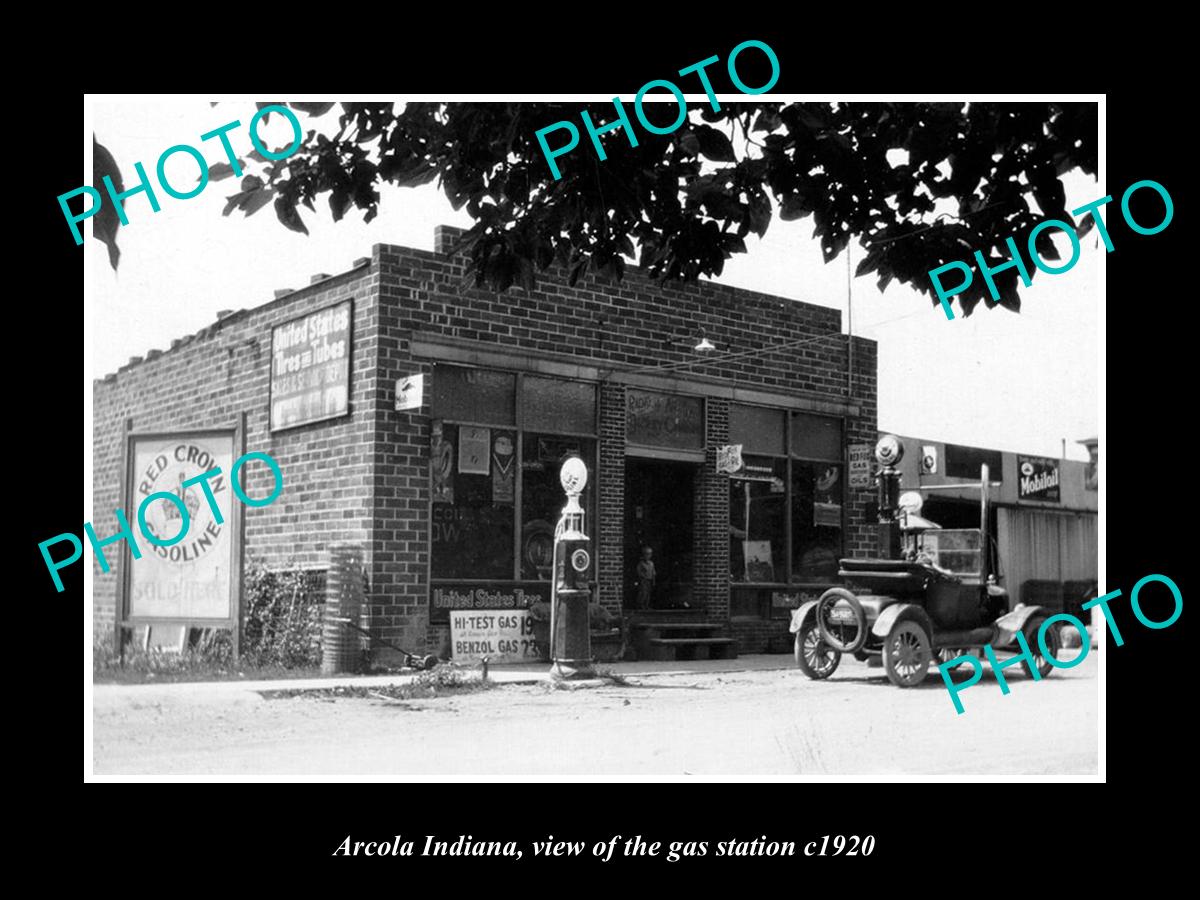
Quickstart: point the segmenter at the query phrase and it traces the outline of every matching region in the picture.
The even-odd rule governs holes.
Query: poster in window
[[[814,512],[814,525],[819,526],[841,528],[841,505],[836,503],[814,502],[813,506]]]
[[[169,437],[132,437],[131,510],[153,494],[172,494],[178,501],[164,497],[145,504],[145,528],[160,540],[171,540],[187,526],[184,538],[168,547],[140,541],[143,555],[129,566],[128,620],[171,619],[198,621],[228,620],[233,616],[234,566],[240,549],[231,508],[232,487],[228,477],[233,459],[234,434],[198,434]],[[212,469],[220,469],[220,474],[208,480],[214,511],[199,482],[185,487],[184,483]]]
[[[459,474],[481,475],[487,476],[490,472],[491,432],[490,428],[459,426],[458,467]]]
[[[743,542],[743,552],[745,563],[746,580],[752,582],[775,582],[771,541],[767,540],[748,540]]]
[[[510,433],[498,432],[493,443],[492,454],[493,504],[511,505],[514,501],[514,463],[515,459],[513,438]]]
[[[454,463],[454,444],[444,436],[442,422],[434,421],[432,428],[431,451],[431,475],[433,502],[453,504],[454,500],[453,469]]]

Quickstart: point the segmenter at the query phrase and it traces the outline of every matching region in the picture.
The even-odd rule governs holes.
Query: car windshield
[[[941,568],[957,574],[978,574],[982,569],[982,535],[979,529],[942,529],[925,533],[923,543],[924,550],[934,564]]]

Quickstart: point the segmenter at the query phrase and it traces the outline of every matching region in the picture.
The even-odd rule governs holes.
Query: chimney
[[[310,277],[310,285],[315,284],[319,282],[327,279],[331,277],[328,273],[316,273]]]
[[[461,237],[465,233],[464,229],[453,226],[443,225],[435,226],[434,245],[434,252],[440,255],[448,255],[454,245]]]
[[[288,295],[293,292],[293,289],[288,288],[284,289],[278,289],[274,290],[274,298],[279,299]]]
[[[219,310],[217,313],[217,320],[218,322],[224,319],[233,314],[234,311],[226,309],[227,310]]]

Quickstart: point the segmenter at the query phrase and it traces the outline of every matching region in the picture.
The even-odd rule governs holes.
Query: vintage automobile
[[[841,559],[839,575],[849,586],[829,588],[818,600],[806,602],[793,612],[790,630],[796,635],[794,649],[797,666],[811,679],[826,679],[835,672],[845,652],[861,660],[880,655],[889,681],[900,687],[915,687],[926,678],[931,662],[943,663],[964,655],[983,656],[983,646],[1020,653],[1016,634],[1024,635],[1040,677],[1048,675],[1053,665],[1041,654],[1037,632],[1051,612],[1043,607],[1018,604],[1010,609],[1009,596],[997,578],[995,543],[989,532],[989,478],[986,464],[982,466],[979,485],[953,485],[980,489],[980,529],[943,529],[921,516],[922,495],[912,490],[899,498],[899,473],[893,468],[904,452],[897,438],[885,434],[875,452],[881,467],[880,508],[893,518],[900,533],[900,558]],[[1061,644],[1058,629],[1052,625],[1045,635],[1047,651],[1057,658]],[[919,491],[940,489],[926,486]]]

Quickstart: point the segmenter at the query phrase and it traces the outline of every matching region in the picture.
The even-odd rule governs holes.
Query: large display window
[[[770,616],[772,588],[835,582],[840,561],[844,553],[843,518],[844,493],[843,424],[840,418],[787,410],[733,404],[730,408],[730,443],[743,445],[743,466],[730,476],[729,524],[730,544],[730,577],[733,588],[732,607],[734,615]],[[762,587],[760,591],[749,590],[750,585]]]
[[[591,514],[596,471],[595,386],[589,383],[516,373],[437,364],[432,375],[431,494],[431,582],[458,585],[464,582],[550,582],[554,529],[566,499],[558,476],[562,463],[571,456],[583,458],[592,477],[580,501]]]

